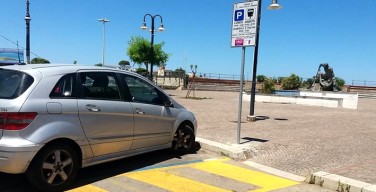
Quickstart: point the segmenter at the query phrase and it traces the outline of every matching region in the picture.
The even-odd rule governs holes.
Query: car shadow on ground
[[[170,150],[166,149],[165,150],[161,150],[118,160],[89,167],[81,169],[79,169],[76,181],[68,190],[86,185],[115,176],[150,166],[152,166],[165,161],[173,159],[182,159],[182,155],[177,155],[173,153]],[[32,192],[37,192],[28,182],[24,174],[10,174],[0,173],[0,192],[21,192],[25,191]],[[201,148],[200,144],[197,141],[189,154],[196,154]]]
[[[75,188],[86,185],[92,183],[121,174],[129,172],[154,165],[168,160],[175,159],[181,159],[183,156],[172,153],[169,149],[164,149],[166,150],[162,150],[144,154],[131,157],[111,162],[89,167],[80,170],[75,183],[71,188]],[[188,154],[194,154],[198,152],[201,147],[197,141],[192,148],[191,152]]]

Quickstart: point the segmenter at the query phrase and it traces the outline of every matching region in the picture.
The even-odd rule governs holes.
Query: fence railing
[[[376,81],[359,80],[358,80],[352,80],[352,84],[350,85],[355,86],[366,86],[375,87],[376,85]]]
[[[199,72],[201,73],[196,73],[196,75],[197,77],[213,79],[219,79],[236,80],[240,80],[240,75],[227,74],[215,73],[203,73]]]

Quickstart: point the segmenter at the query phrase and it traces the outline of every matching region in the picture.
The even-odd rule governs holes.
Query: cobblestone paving
[[[251,160],[268,166],[304,176],[315,171],[324,171],[366,182],[376,184],[376,100],[368,99],[359,99],[358,110],[335,108],[316,107],[291,104],[255,103],[255,116],[264,116],[269,118],[247,123],[246,118],[249,112],[249,102],[243,102],[242,113],[241,143],[251,145],[250,150],[252,155]],[[185,99],[186,91],[167,91],[179,102],[195,113],[199,124],[198,137],[226,144],[236,144],[239,93],[234,92],[196,91],[196,97],[207,98],[200,100]]]

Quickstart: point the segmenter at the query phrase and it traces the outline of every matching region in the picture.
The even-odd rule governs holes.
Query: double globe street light
[[[146,25],[146,21],[145,21],[147,16],[149,16],[151,19],[151,30],[150,28],[151,36],[151,45],[150,56],[151,54],[150,61],[150,73],[149,78],[152,82],[153,80],[153,72],[154,54],[154,34],[155,30],[154,21],[156,17],[159,17],[160,19],[160,25],[158,29],[161,32],[165,31],[165,29],[163,25],[163,21],[162,16],[158,15],[145,14],[143,20],[142,26],[140,27],[142,30],[146,30],[148,29]]]

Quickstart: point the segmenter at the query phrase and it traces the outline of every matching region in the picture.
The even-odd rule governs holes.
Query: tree
[[[130,62],[125,60],[121,60],[118,64],[118,65],[123,66],[130,65]]]
[[[334,77],[336,78],[336,82],[339,89],[342,90],[342,89],[345,84],[345,80],[339,77]]]
[[[185,77],[186,75],[186,71],[180,67],[176,69],[175,70],[175,74],[180,77]]]
[[[264,75],[258,75],[256,76],[257,82],[261,82],[259,83],[263,82],[265,82],[263,81],[267,79],[268,78]]]
[[[298,90],[300,88],[301,84],[301,78],[295,74],[292,74],[288,77],[283,79],[282,82],[282,89],[285,90]]]
[[[147,70],[143,68],[137,68],[136,70],[136,74],[137,73],[145,77],[147,77],[149,73],[148,70]]]
[[[73,64],[77,64],[77,61],[75,60],[74,59]]]
[[[102,65],[102,63],[99,63],[94,65],[97,66],[101,67]]]
[[[43,58],[35,57],[37,58],[33,58],[31,61],[31,64],[48,64],[51,62],[48,60]]]
[[[187,72],[185,70],[180,67],[175,70],[176,73],[184,74]]]
[[[274,90],[275,92],[275,85],[274,80],[269,78],[267,78],[263,79],[263,80],[261,88],[261,92],[265,94],[272,94],[273,92]]]
[[[167,53],[162,50],[163,46],[164,46],[164,42],[157,44],[154,45],[154,60],[153,65],[160,66],[166,66],[166,62],[167,62],[170,55],[170,54]]]
[[[131,39],[128,43],[129,46],[127,50],[127,54],[132,62],[136,63],[136,64],[140,65],[144,64],[147,70],[151,60],[150,58],[151,54],[151,46],[150,42],[146,39],[142,37],[138,36],[134,37],[131,37]],[[164,65],[168,61],[169,55],[162,50],[164,44],[163,42],[158,44],[154,44],[154,60],[153,65]]]
[[[302,86],[305,88],[310,88],[313,84],[316,79],[314,75],[312,78],[308,78],[302,82]]]
[[[282,82],[284,78],[287,78],[285,77],[273,77],[272,79],[274,83],[281,83]]]

